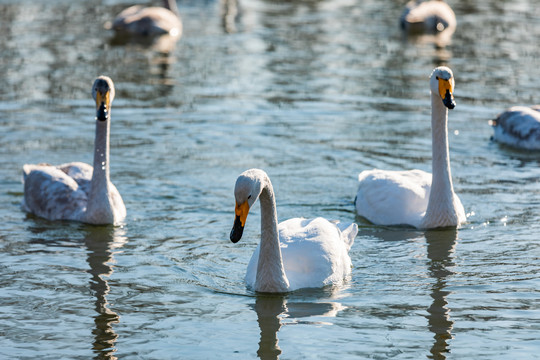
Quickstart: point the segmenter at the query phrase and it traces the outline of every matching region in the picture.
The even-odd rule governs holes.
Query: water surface
[[[198,359],[227,358],[299,359],[386,358],[482,359],[533,358],[540,349],[540,240],[540,154],[515,151],[491,142],[488,120],[507,107],[537,103],[540,23],[535,1],[451,1],[459,22],[452,44],[442,50],[421,39],[404,39],[397,26],[402,1],[321,0],[301,1],[239,0],[236,14],[230,1],[178,1],[184,24],[184,36],[169,52],[139,44],[116,45],[103,25],[130,3],[119,1],[20,1],[0,0],[1,31],[0,122],[0,275],[0,357],[25,359],[90,358]],[[350,281],[338,288],[302,291],[284,296],[258,296],[245,288],[242,277],[259,239],[259,207],[252,209],[242,241],[234,245],[227,239],[234,219],[233,185],[238,174],[251,167],[265,168],[275,187],[279,220],[300,216],[358,221],[360,231],[351,252],[354,269]],[[353,202],[358,172],[370,168],[431,170],[428,75],[437,65],[448,65],[455,71],[457,108],[450,112],[450,148],[454,185],[470,217],[461,229],[425,231],[376,227],[355,217]],[[22,199],[21,170],[23,163],[92,161],[94,113],[89,87],[99,73],[113,77],[117,91],[112,110],[111,175],[129,212],[124,227],[94,227],[75,223],[49,222],[23,213],[19,206]]]

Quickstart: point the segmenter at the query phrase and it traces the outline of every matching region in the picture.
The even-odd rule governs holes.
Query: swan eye
[[[436,76],[436,80],[439,80],[439,78],[440,77]]]
[[[249,200],[252,196],[251,193],[248,197]]]

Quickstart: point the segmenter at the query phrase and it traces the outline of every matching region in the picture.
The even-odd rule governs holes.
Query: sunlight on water
[[[535,3],[527,1],[450,1],[459,22],[448,46],[436,48],[433,37],[403,37],[398,24],[404,2],[345,0],[278,1],[262,0],[178,0],[185,30],[180,41],[120,42],[103,26],[130,3],[115,0],[105,1],[0,1],[0,56],[3,66],[0,126],[0,202],[0,270],[1,358],[36,359],[80,358],[293,359],[391,358],[478,359],[533,358],[540,348],[539,274],[540,154],[513,150],[492,142],[489,121],[507,107],[537,103],[540,24]],[[279,220],[300,216],[356,221],[361,228],[350,253],[353,265],[352,278],[341,287],[304,290],[284,295],[260,295],[247,290],[244,283],[245,270],[260,238],[260,206],[253,207],[242,241],[234,245],[229,239],[235,208],[233,189],[237,175],[251,167],[264,168],[274,183]],[[355,216],[354,201],[358,172],[370,168],[431,170],[429,75],[437,65],[447,65],[454,70],[456,107],[449,115],[449,140],[454,187],[465,207],[468,222],[459,229],[424,231],[374,226]],[[94,78],[102,73],[115,80],[116,93],[111,112],[110,178],[124,198],[128,214],[124,227],[97,227],[65,222],[50,222],[21,212],[23,163],[92,162],[96,107],[90,91]]]

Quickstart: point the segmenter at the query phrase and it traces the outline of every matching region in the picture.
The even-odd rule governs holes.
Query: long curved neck
[[[445,107],[440,98],[432,93],[431,95],[432,111],[432,181],[430,195],[428,205],[424,219],[423,224],[425,228],[455,225],[451,223],[457,220],[456,210],[454,204],[454,193],[451,174],[449,153],[448,134],[448,109]]]
[[[261,236],[260,249],[256,276],[255,291],[262,292],[287,292],[289,288],[289,282],[285,274],[279,242],[278,225],[275,199],[272,184],[267,177],[266,183],[259,197],[261,209]]]
[[[93,168],[93,172],[90,191],[88,195],[88,202],[86,214],[86,221],[97,224],[102,223],[111,223],[114,221],[112,201],[110,193],[109,168],[109,142],[110,120],[102,121],[96,119],[96,130],[94,156]]]

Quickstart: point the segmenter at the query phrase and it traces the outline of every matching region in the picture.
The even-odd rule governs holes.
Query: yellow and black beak
[[[247,201],[243,202],[245,203],[240,204],[236,203],[235,210],[235,219],[233,227],[230,234],[230,239],[233,243],[237,243],[241,239],[249,210],[249,205]]]
[[[97,120],[104,121],[108,120],[110,115],[109,116],[110,102],[110,91],[108,88],[105,90],[101,89],[97,89],[96,94],[96,116]]]
[[[456,103],[453,94],[453,83],[452,79],[447,80],[445,79],[440,78],[438,79],[439,83],[439,93],[443,101],[443,104],[449,109],[453,109],[456,105]]]

